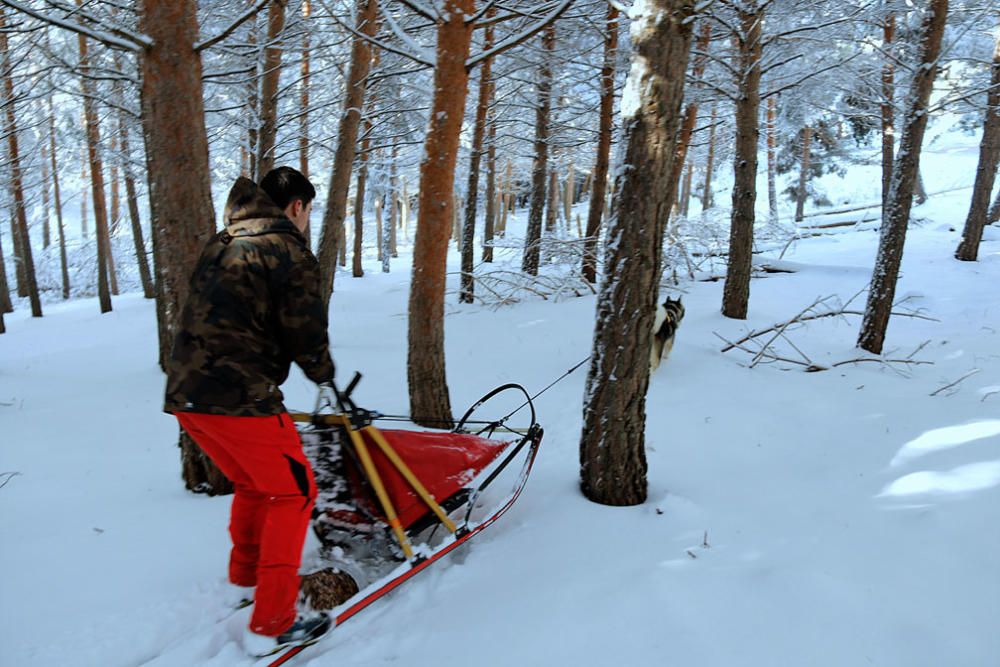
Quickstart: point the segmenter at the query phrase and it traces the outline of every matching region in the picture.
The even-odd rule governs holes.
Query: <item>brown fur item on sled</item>
[[[353,578],[346,573],[332,568],[322,570],[304,575],[301,581],[301,591],[305,599],[314,610],[321,611],[329,610],[341,604],[359,591],[359,587]]]

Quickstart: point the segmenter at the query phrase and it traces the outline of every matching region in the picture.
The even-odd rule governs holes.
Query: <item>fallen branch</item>
[[[953,382],[946,385],[931,393],[930,396],[932,397],[944,391],[957,385],[966,379],[980,372],[981,369],[977,369],[972,370]]]

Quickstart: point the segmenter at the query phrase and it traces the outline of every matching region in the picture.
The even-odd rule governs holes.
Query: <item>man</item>
[[[334,367],[329,351],[326,308],[320,294],[318,263],[303,237],[316,190],[299,171],[282,166],[266,174],[259,187],[247,178],[239,178],[232,188],[225,209],[226,228],[207,242],[195,270],[168,366],[165,408],[235,485],[230,526],[232,545],[228,577],[235,586],[255,587],[254,607],[243,645],[252,656],[268,655],[286,646],[314,639],[328,631],[332,622],[326,614],[296,615],[302,549],[316,494],[315,482],[296,429],[285,410],[279,385],[286,380],[291,362],[297,363],[311,380],[322,385],[333,381]]]

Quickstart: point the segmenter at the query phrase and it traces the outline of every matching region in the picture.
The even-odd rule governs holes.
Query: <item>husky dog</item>
[[[668,297],[665,302],[657,307],[653,328],[653,336],[650,359],[651,372],[656,370],[661,361],[667,359],[673,346],[676,331],[686,311],[680,299],[674,300]]]

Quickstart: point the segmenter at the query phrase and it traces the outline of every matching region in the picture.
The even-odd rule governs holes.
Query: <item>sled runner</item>
[[[525,484],[543,435],[530,397],[521,385],[507,384],[493,390],[473,405],[451,431],[381,430],[374,425],[374,421],[397,419],[359,408],[350,397],[361,376],[357,375],[344,392],[333,388],[334,398],[313,414],[291,413],[300,430],[305,451],[313,466],[319,491],[312,526],[322,545],[322,559],[354,576],[361,590],[330,613],[336,627],[486,529],[513,505]],[[304,649],[305,645],[288,648],[269,664],[279,666]],[[521,403],[507,415],[491,421],[477,418],[489,410],[499,412]],[[511,484],[501,493],[496,491],[503,479]],[[521,461],[520,470],[510,464]],[[520,423],[512,418],[521,413]]]

